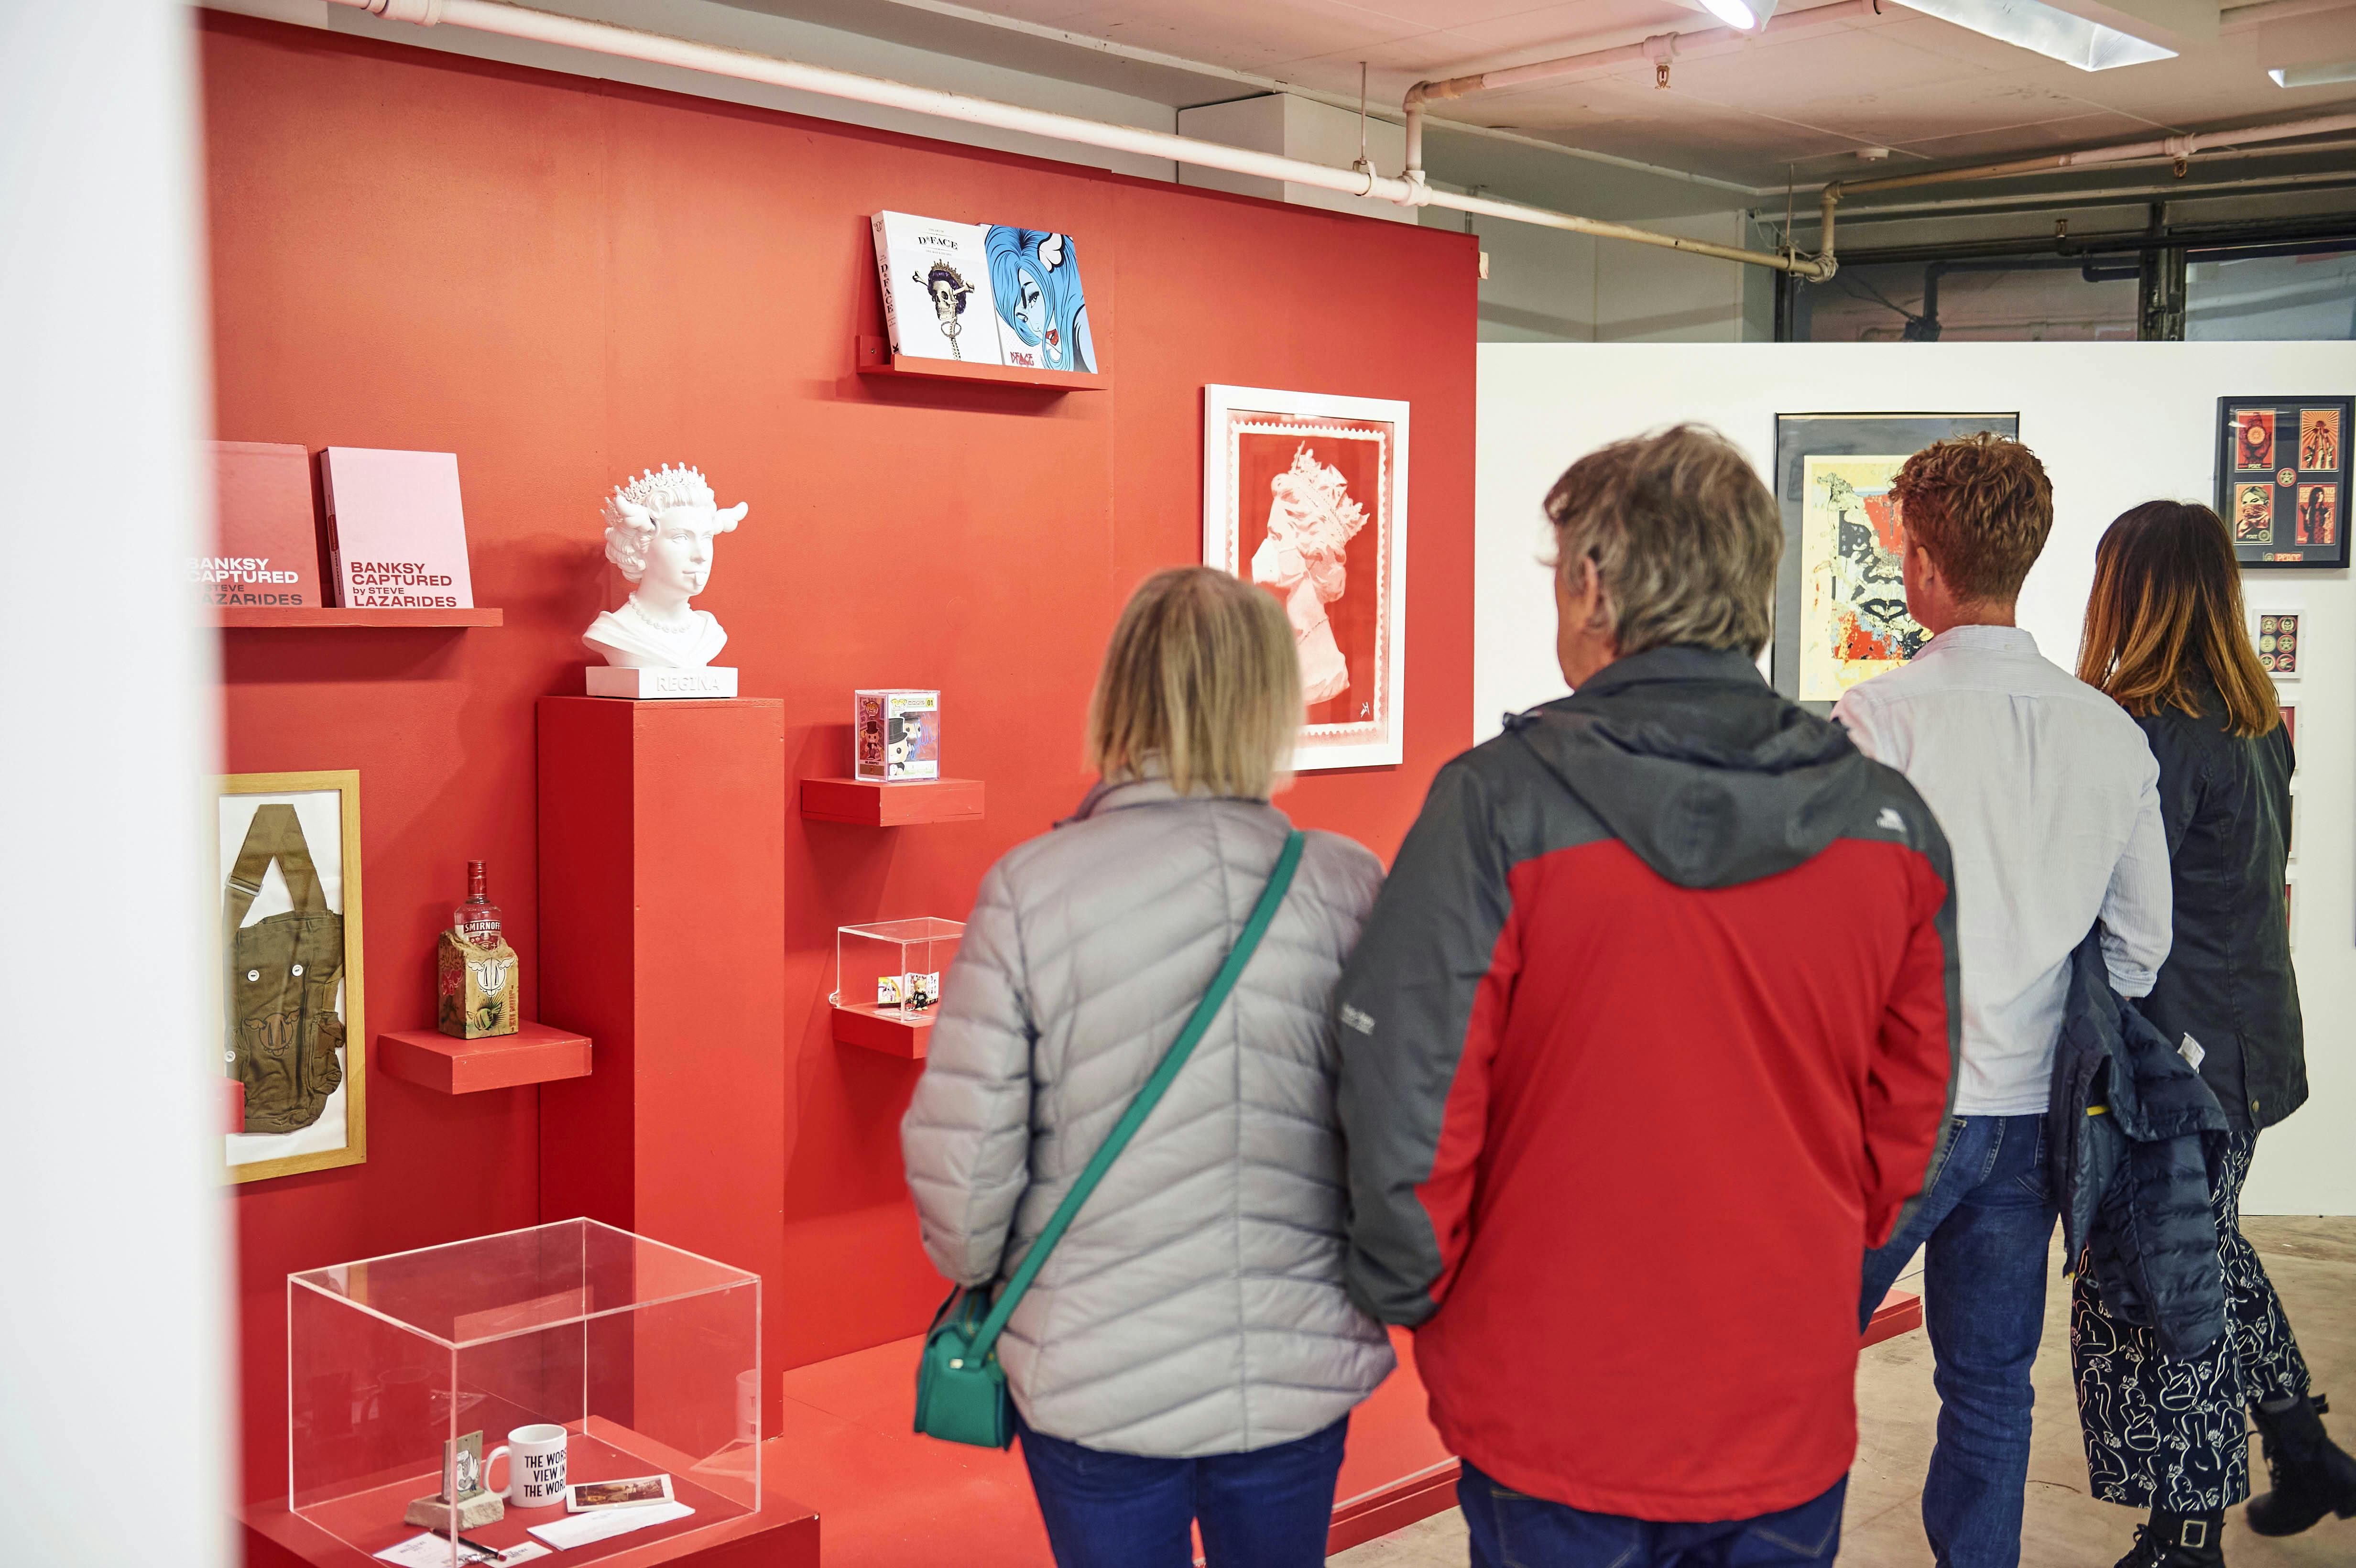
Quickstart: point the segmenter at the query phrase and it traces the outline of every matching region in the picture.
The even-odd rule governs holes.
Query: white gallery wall
[[[1556,665],[1541,498],[1569,463],[1598,444],[1685,420],[1716,425],[1771,474],[1777,413],[2018,411],[2022,439],[2040,454],[2054,485],[2058,519],[2046,552],[2025,586],[2019,614],[2049,658],[2073,666],[2099,534],[2126,507],[2158,496],[2213,501],[2214,424],[2219,396],[2345,394],[2356,389],[2356,344],[2252,342],[2163,344],[1483,344],[1479,351],[1474,741],[1497,733],[1502,715],[1564,694]],[[2282,694],[2298,704],[2295,941],[2313,1097],[2304,1110],[2264,1136],[2244,1203],[2254,1213],[2356,1214],[2356,1050],[2347,1020],[2356,1014],[2356,596],[2346,571],[2245,571],[2244,592],[2253,605],[2305,613],[2306,669]]]

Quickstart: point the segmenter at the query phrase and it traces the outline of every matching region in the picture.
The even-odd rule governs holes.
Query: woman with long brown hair
[[[2212,1568],[2220,1563],[2223,1511],[2249,1495],[2246,1406],[2263,1432],[2273,1491],[2249,1504],[2247,1522],[2260,1535],[2297,1534],[2329,1512],[2356,1517],[2356,1461],[2329,1443],[2283,1307],[2237,1221],[2239,1199],[2259,1132],[2294,1113],[2308,1096],[2299,1007],[2284,903],[2294,753],[2275,692],[2245,632],[2237,564],[2225,524],[2204,506],[2153,500],[2119,516],[2100,541],[2078,672],[2136,719],[2157,759],[2174,889],[2173,946],[2141,1011],[2197,1065],[2231,1125],[2212,1184],[2227,1306],[2227,1333],[2198,1361],[2163,1361],[2151,1331],[2109,1315],[2084,1271],[2073,1293],[2071,1348],[2094,1494],[2152,1512],[2119,1568]]]

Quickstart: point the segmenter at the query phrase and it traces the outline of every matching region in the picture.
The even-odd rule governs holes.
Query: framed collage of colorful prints
[[[1400,401],[1213,385],[1205,388],[1204,560],[1260,585],[1283,603],[1300,649],[1305,703],[1304,729],[1291,764],[1294,771],[1398,764],[1402,761],[1409,404]]]
[[[1928,639],[1907,612],[1902,576],[1903,544],[1890,488],[1911,455],[1940,440],[1984,432],[2018,439],[2018,414],[1863,413],[1778,415],[1774,485],[1784,527],[1784,549],[1779,565],[1772,666],[1774,688],[1822,714],[1851,687],[1901,664]]]
[[[213,1039],[221,1083],[223,1179],[243,1182],[359,1163],[366,1159],[366,1063],[359,775],[354,771],[230,775],[219,780],[216,792],[217,881],[221,891],[222,1027]]]
[[[2232,530],[2237,558],[2245,568],[2346,568],[2350,563],[2348,513],[2351,493],[2348,439],[2356,400],[2345,396],[2228,397],[2219,399],[2216,466],[2217,510]]]

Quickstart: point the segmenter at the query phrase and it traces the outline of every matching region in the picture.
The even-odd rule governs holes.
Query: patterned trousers
[[[2193,1361],[2163,1358],[2151,1330],[2108,1317],[2086,1272],[2080,1275],[2072,1290],[2071,1339],[2076,1392],[2094,1496],[2111,1502],[2183,1514],[2215,1513],[2250,1496],[2246,1408],[2269,1399],[2307,1394],[2310,1378],[2282,1307],[2256,1253],[2239,1230],[2239,1200],[2254,1149],[2255,1133],[2230,1132],[2217,1189],[2212,1191],[2227,1307],[2226,1331],[2211,1349]]]

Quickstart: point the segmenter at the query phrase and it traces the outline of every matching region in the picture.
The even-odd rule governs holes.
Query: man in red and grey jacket
[[[1946,1121],[1960,1015],[1948,845],[1906,779],[1766,687],[1752,662],[1768,635],[1782,529],[1776,503],[1737,450],[1712,432],[1683,427],[1595,452],[1568,470],[1546,500],[1557,539],[1558,657],[1574,695],[1525,714],[1440,771],[1336,992],[1352,1211],[1348,1282],[1355,1301],[1382,1320],[1411,1326],[1438,1431],[1465,1464],[1460,1491],[1476,1563],[1540,1568],[1701,1560],[1763,1565],[1831,1561],[1856,1438],[1853,1395],[1861,1263],[1919,1191]]]

